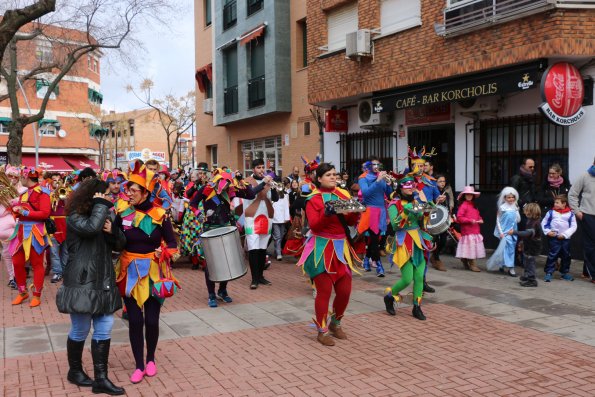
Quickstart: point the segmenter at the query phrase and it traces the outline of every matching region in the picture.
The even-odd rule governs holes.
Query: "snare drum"
[[[429,220],[427,226],[427,230],[429,234],[436,236],[441,234],[448,230],[450,223],[450,218],[449,213],[447,208],[441,205],[436,205],[432,210],[429,216]]]
[[[200,236],[209,273],[209,279],[214,282],[228,281],[242,277],[247,273],[247,267],[245,263],[243,251],[238,230],[236,226],[226,226],[219,228],[213,229],[203,233]]]

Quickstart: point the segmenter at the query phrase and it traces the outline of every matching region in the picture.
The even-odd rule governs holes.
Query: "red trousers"
[[[45,274],[45,270],[43,266],[44,252],[42,254],[38,254],[32,247],[30,251],[29,261],[33,270],[34,284],[35,290],[33,294],[35,296],[41,296]],[[26,286],[25,253],[21,247],[13,257],[13,262],[15,277],[19,292],[23,292],[26,290]]]
[[[319,331],[326,332],[328,328],[327,320],[329,303],[333,286],[335,291],[335,298],[333,302],[333,316],[335,320],[341,320],[347,307],[349,300],[351,291],[352,279],[351,275],[348,271],[338,278],[326,273],[321,273],[313,279],[316,288],[315,309],[316,318],[315,321]]]

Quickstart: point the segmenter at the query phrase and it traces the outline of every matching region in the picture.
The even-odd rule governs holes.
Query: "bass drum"
[[[213,229],[203,233],[200,236],[209,273],[209,279],[214,282],[230,281],[244,276],[247,272],[247,267],[244,258],[244,253],[241,243],[238,229],[234,226],[227,226],[219,228]]]
[[[429,220],[427,226],[427,230],[430,235],[436,236],[441,234],[447,231],[450,225],[450,218],[449,213],[447,208],[441,205],[437,205],[437,206],[433,208],[429,216]]]

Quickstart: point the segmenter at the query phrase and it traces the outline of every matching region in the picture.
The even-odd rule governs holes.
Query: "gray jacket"
[[[576,212],[582,212],[591,215],[595,215],[595,178],[588,173],[584,173],[573,184],[568,194],[569,207]]]
[[[67,244],[69,255],[68,262],[63,273],[63,285],[59,288],[56,298],[57,309],[62,313],[101,314],[112,314],[123,306],[115,281],[115,273],[112,258],[112,250],[118,251],[122,250],[125,244],[125,236],[119,228],[113,227],[112,234],[103,232],[104,223],[109,216],[112,203],[105,199],[95,198],[91,216],[76,214],[67,216]]]

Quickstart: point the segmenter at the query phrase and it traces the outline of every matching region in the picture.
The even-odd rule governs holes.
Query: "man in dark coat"
[[[519,205],[521,208],[528,203],[535,202],[537,198],[537,189],[535,181],[535,161],[530,158],[525,158],[519,169],[519,173],[514,175],[511,179],[509,185],[517,190],[519,194]]]

